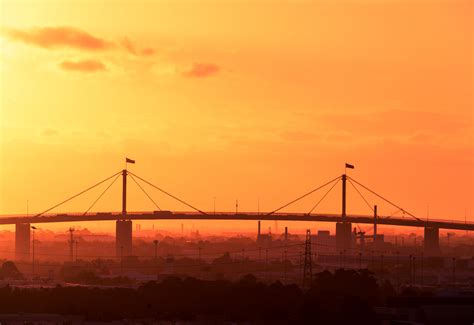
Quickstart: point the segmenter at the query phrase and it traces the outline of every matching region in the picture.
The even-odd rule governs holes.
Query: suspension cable
[[[320,189],[324,187],[341,178],[341,176],[339,176],[337,177],[321,186],[320,186],[301,196],[282,206],[268,213],[266,216],[269,216],[278,211],[300,200],[311,194]]]
[[[340,179],[338,179],[329,189],[324,195],[313,207],[308,213],[308,216],[311,215],[312,212],[324,199],[338,183]]]
[[[119,173],[115,178],[107,187],[99,196],[91,205],[84,213],[83,216],[85,216],[92,208],[102,197],[109,189],[121,175]]]
[[[386,219],[388,219],[392,217],[400,211],[404,211],[400,209],[396,209],[398,210],[395,210],[392,214],[385,218]]]
[[[370,204],[365,198],[362,194],[356,187],[351,180],[350,178],[349,181],[349,182],[352,186],[357,192],[367,205],[372,212],[374,212],[374,209]]]
[[[161,209],[157,204],[145,190],[135,179],[131,174],[130,176],[131,178],[137,185],[142,191],[150,200],[156,207],[157,209],[161,211]]]
[[[151,183],[137,175],[129,171],[128,172],[128,173],[134,176],[151,186],[165,194],[178,201],[196,211],[204,215],[206,215],[206,213],[188,203],[171,194],[164,190]]]
[[[346,176],[350,179],[365,189],[378,197],[388,203],[397,208],[404,213],[408,214],[408,215],[417,220],[421,222],[425,222],[419,218],[415,216],[411,213],[407,211],[399,206],[393,203],[387,199],[378,194],[369,188],[365,186],[349,176]]]
[[[58,207],[67,202],[77,197],[94,188],[107,181],[121,173],[123,172],[121,171],[120,171],[105,179],[86,189],[76,194],[46,210],[34,216],[37,217],[38,217],[52,210],[57,207]]]

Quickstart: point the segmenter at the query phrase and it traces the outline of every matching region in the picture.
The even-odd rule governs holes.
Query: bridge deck
[[[341,221],[341,215],[331,214],[311,214],[311,215],[299,213],[276,213],[268,216],[263,213],[258,213],[248,212],[235,214],[222,212],[202,214],[193,212],[176,212],[163,211],[159,212],[129,212],[126,217],[131,220],[235,220],[233,221],[246,220],[299,221],[322,222],[337,222]],[[122,214],[118,212],[113,212],[109,213],[99,213],[83,215],[79,213],[57,214],[51,214],[39,216],[16,215],[4,216],[0,217],[0,225],[4,225],[22,223],[45,223],[68,222],[97,221],[110,221],[122,219]],[[388,217],[380,216],[377,220],[377,224],[384,225],[404,226],[417,227],[435,227],[443,229],[464,230],[474,230],[474,223],[468,222],[430,219],[431,220],[417,220],[412,218]],[[355,215],[347,215],[347,221],[354,223],[369,224],[373,224],[373,216]]]

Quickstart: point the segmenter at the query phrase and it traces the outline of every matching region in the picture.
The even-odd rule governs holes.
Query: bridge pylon
[[[441,252],[439,242],[439,228],[435,227],[431,227],[425,226],[424,229],[424,254],[427,256],[440,256]]]
[[[31,244],[30,235],[31,234],[30,223],[16,223],[15,226],[15,259],[18,261],[28,261],[30,258],[30,248]]]
[[[116,221],[116,256],[119,257],[128,256],[132,254],[133,238],[132,231],[133,227],[132,222],[127,215],[127,176],[128,172],[125,168],[122,172],[122,213],[121,218]]]
[[[342,252],[351,248],[352,238],[352,227],[351,223],[347,221],[346,214],[346,187],[347,175],[343,174],[341,177],[342,183],[342,204],[341,221],[336,223],[336,248],[338,252]]]

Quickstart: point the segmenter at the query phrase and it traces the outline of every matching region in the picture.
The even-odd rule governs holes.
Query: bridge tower
[[[127,213],[127,171],[125,168],[122,172],[122,182],[123,186],[122,191],[122,213],[121,217],[116,222],[116,255],[121,257],[128,256],[132,254],[132,221],[128,218]]]
[[[352,227],[351,223],[346,221],[346,185],[347,177],[344,173],[341,178],[342,180],[342,205],[341,222],[336,222],[336,248],[339,253],[343,252],[351,247]]]
[[[433,227],[426,227],[425,225],[424,230],[424,254],[427,256],[439,256],[441,252],[440,250],[439,239],[439,228]]]
[[[15,257],[17,261],[26,261],[30,259],[30,248],[31,244],[30,235],[30,223],[16,223],[15,226]]]

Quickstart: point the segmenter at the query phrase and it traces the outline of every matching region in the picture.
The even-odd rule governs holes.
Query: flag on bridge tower
[[[128,163],[135,164],[135,160],[134,160],[127,158],[126,159],[126,163]]]
[[[346,163],[345,164],[345,168],[354,169],[354,165],[353,165]]]

